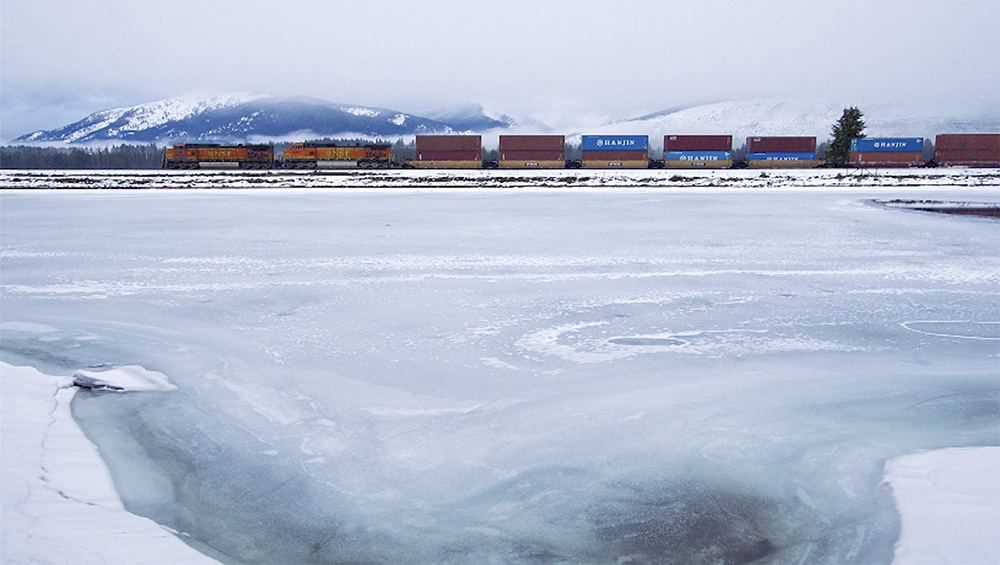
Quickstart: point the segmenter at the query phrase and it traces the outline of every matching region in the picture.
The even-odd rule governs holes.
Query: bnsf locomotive
[[[734,137],[723,135],[664,135],[662,160],[649,158],[649,137],[645,135],[582,135],[579,159],[566,159],[565,135],[500,135],[497,161],[483,159],[481,135],[417,135],[414,159],[394,164],[391,146],[386,144],[345,145],[320,142],[294,143],[277,159],[272,145],[233,145],[178,143],[166,151],[163,162],[164,168],[198,168],[203,164],[236,166],[249,169],[343,167],[382,168],[396,165],[409,168],[632,168],[812,168],[826,165],[826,161],[817,156],[817,137],[747,137],[744,159],[735,159],[732,150]],[[951,166],[1000,167],[1000,134],[943,134],[937,136],[933,159],[923,155],[923,138],[859,138],[852,141],[848,165],[861,168],[882,167]]]
[[[268,169],[274,166],[274,154],[273,146],[265,144],[245,145],[229,145],[194,143],[177,143],[171,148],[166,150],[163,160],[163,167],[174,169],[188,169],[199,168],[202,163],[227,164],[236,164],[239,168],[254,169]]]
[[[377,168],[390,167],[392,160],[391,146],[387,144],[370,144],[359,146],[343,146],[331,143],[311,142],[293,143],[290,148],[284,151],[284,157],[280,164],[285,168],[306,169],[315,169],[321,166],[355,166],[363,168]]]

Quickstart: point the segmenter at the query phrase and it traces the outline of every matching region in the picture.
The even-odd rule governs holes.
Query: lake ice
[[[164,374],[178,390],[147,392],[79,391],[73,413],[105,457],[125,508],[192,537],[196,547],[241,562],[595,562],[891,562],[900,524],[889,488],[881,483],[885,460],[919,449],[999,444],[1000,244],[997,221],[882,208],[864,203],[865,198],[912,198],[912,188],[875,188],[858,192],[812,189],[786,192],[294,191],[6,193],[2,195],[2,359],[64,375],[133,365]],[[992,201],[995,189],[918,189],[920,198]]]

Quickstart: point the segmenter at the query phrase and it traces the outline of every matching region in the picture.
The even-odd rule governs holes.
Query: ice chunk
[[[146,369],[136,365],[124,365],[105,371],[90,371],[78,370],[73,377],[73,384],[84,388],[119,391],[166,391],[175,390],[176,388],[163,373]]]

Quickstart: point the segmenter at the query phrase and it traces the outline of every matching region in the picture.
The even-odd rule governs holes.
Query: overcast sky
[[[1000,0],[615,0],[405,0],[293,0],[0,0],[0,142],[39,129],[50,129],[76,121],[95,111],[191,94],[253,93],[312,96],[337,102],[380,106],[416,113],[472,101],[521,120],[532,117],[553,125],[580,121],[580,117],[622,119],[693,103],[782,95],[821,97],[846,104],[889,100],[1000,109]]]

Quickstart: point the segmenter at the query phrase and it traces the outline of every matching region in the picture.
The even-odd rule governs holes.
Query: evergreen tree
[[[832,132],[833,138],[826,153],[828,163],[843,164],[848,162],[852,139],[865,137],[864,131],[865,125],[862,112],[855,106],[844,109],[842,116],[833,127]]]

